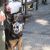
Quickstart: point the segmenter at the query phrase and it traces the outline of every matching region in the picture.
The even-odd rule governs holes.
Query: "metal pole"
[[[36,10],[38,10],[38,0],[36,0]]]
[[[21,1],[22,3],[22,11],[24,11],[24,9],[23,0]]]
[[[27,13],[27,0],[25,0],[25,16]]]

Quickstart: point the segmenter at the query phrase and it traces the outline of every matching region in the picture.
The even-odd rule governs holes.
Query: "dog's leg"
[[[22,50],[22,37],[20,37],[18,43],[18,50]]]

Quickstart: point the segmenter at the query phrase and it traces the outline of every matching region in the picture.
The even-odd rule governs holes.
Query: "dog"
[[[22,34],[24,23],[18,20],[18,21],[14,19],[13,20],[12,22],[12,17],[9,15],[4,22],[4,27],[5,29],[3,31],[3,37],[2,35],[3,40],[5,43],[5,50],[16,50],[16,46],[18,46],[18,50],[22,50],[22,35],[24,34]],[[10,16],[10,17],[9,18],[9,16]]]
[[[16,23],[11,24],[13,25],[10,24],[10,25],[7,23],[7,27],[8,25],[10,26],[6,28],[5,29],[5,33],[3,37],[5,36],[5,41],[4,39],[5,43],[5,49],[8,50],[16,50],[16,46],[18,45],[18,50],[22,50],[22,35],[23,27],[24,23],[14,22]],[[11,31],[11,27],[12,25],[13,29]]]

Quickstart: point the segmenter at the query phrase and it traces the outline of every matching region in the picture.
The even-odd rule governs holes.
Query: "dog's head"
[[[13,22],[13,30],[15,34],[17,34],[21,32],[22,30],[23,32],[23,29],[24,23],[15,22],[14,24]]]

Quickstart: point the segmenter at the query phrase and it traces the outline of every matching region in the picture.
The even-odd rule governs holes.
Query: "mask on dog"
[[[13,25],[13,30],[15,34],[17,34],[21,32],[22,30],[23,32],[23,27],[24,23],[15,22]]]

